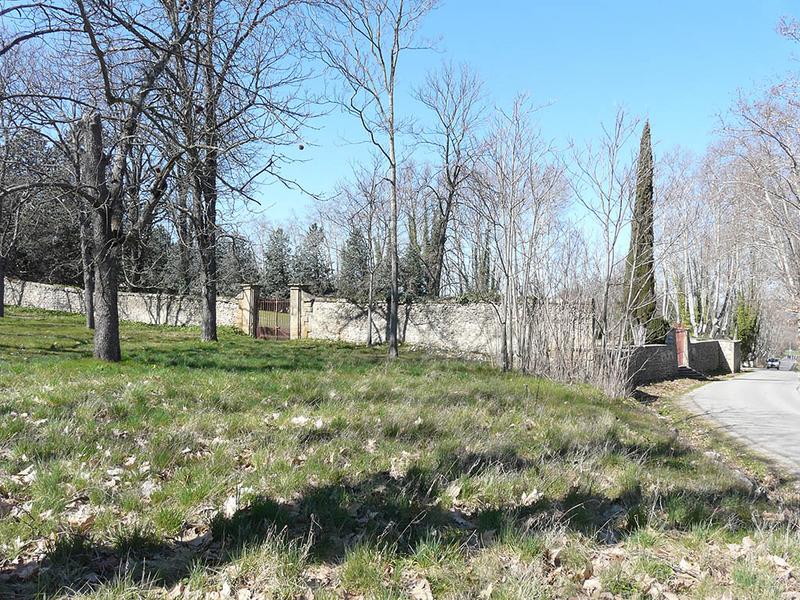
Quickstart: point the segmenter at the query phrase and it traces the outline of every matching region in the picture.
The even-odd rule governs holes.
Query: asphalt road
[[[687,399],[692,408],[718,422],[723,429],[763,453],[779,461],[800,474],[800,373],[790,371],[793,362],[784,360],[781,364],[781,371],[761,369],[746,373],[733,379],[707,384],[689,395]]]

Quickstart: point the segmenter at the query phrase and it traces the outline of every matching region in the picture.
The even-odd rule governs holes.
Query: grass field
[[[587,387],[568,387],[471,363],[451,361],[412,352],[387,365],[383,350],[322,343],[256,341],[226,330],[214,346],[197,342],[197,330],[124,325],[122,364],[102,364],[91,359],[91,338],[78,317],[12,309],[0,323],[0,598],[83,594],[98,598],[177,597],[248,598],[443,598],[688,597],[775,598],[800,590],[793,573],[800,567],[797,488],[755,458],[705,432],[662,398],[649,407],[633,400],[609,399]]]

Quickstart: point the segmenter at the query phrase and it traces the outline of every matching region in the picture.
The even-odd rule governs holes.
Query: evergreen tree
[[[492,293],[497,291],[492,277],[491,262],[490,233],[488,226],[486,233],[478,238],[473,255],[473,278],[471,291],[475,297],[480,298],[489,297]]]
[[[414,299],[424,297],[428,294],[428,283],[422,258],[419,246],[409,243],[406,247],[400,262],[401,274],[401,286],[402,294],[405,299]]]
[[[233,235],[218,238],[216,251],[218,264],[217,286],[219,293],[225,296],[234,296],[239,293],[243,284],[252,283],[258,279],[258,269],[255,255],[249,241],[240,237]]]
[[[407,299],[412,299],[427,296],[429,287],[427,272],[423,256],[423,250],[418,241],[416,220],[413,215],[409,217],[409,241],[400,260],[400,283],[403,296]]]
[[[644,329],[646,342],[650,342],[661,333],[662,324],[655,319],[656,309],[654,255],[654,207],[653,203],[654,191],[653,177],[654,173],[654,163],[652,151],[650,125],[646,121],[642,135],[637,166],[636,193],[632,222],[630,248],[626,263],[624,283],[625,305],[631,318],[631,323],[634,329]]]
[[[307,285],[311,293],[318,295],[331,294],[334,290],[331,265],[325,254],[326,240],[323,228],[314,222],[310,227],[300,243],[294,256],[294,265],[293,274],[299,283]]]
[[[739,298],[737,303],[734,317],[735,331],[735,335],[741,342],[742,357],[746,358],[755,351],[761,328],[760,310],[757,302],[753,300],[751,294],[751,298]]]
[[[292,277],[291,262],[291,249],[289,237],[282,228],[275,228],[270,233],[264,249],[264,265],[260,280],[262,295],[270,297],[288,298],[290,285]]]
[[[363,302],[368,299],[370,271],[370,249],[366,238],[360,228],[353,226],[342,250],[339,276],[338,281],[338,291],[340,295],[354,302]]]

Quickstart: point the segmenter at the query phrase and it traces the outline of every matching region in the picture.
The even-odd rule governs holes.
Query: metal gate
[[[288,299],[270,298],[258,298],[258,309],[256,312],[256,320],[255,329],[257,338],[262,339],[289,340],[290,336],[290,303]]]

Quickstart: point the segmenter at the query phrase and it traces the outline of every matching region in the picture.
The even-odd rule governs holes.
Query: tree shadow
[[[651,405],[658,401],[660,397],[649,393],[642,390],[641,388],[637,388],[632,394],[633,399],[642,404],[647,405]]]
[[[388,549],[400,556],[413,555],[421,543],[435,537],[469,550],[493,544],[496,532],[509,531],[529,536],[556,526],[595,538],[599,543],[616,543],[655,519],[660,526],[679,530],[710,523],[739,528],[753,526],[752,505],[760,498],[745,486],[731,486],[711,493],[679,488],[655,497],[644,495],[638,485],[612,497],[591,488],[576,486],[559,495],[538,497],[527,503],[508,501],[489,508],[470,510],[458,502],[449,500],[448,487],[461,477],[479,474],[487,469],[520,470],[536,467],[511,451],[488,454],[445,455],[435,470],[413,468],[403,475],[382,470],[358,480],[316,487],[311,485],[291,500],[256,495],[246,506],[227,516],[220,513],[204,523],[184,524],[182,536],[162,540],[147,531],[135,530],[117,537],[113,544],[94,542],[90,537],[73,533],[63,533],[42,560],[0,568],[0,598],[31,598],[87,589],[122,578],[152,582],[171,588],[198,566],[218,569],[237,560],[247,549],[280,536],[305,548],[310,564],[341,564],[353,548],[365,544]]]

